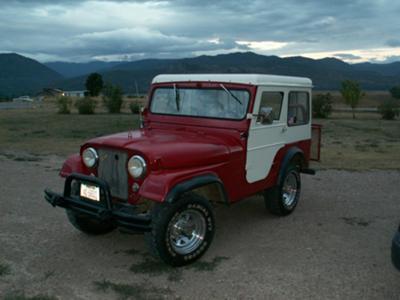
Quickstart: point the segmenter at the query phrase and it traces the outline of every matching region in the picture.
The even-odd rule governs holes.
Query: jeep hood
[[[226,141],[219,134],[218,138],[214,136],[202,133],[183,130],[143,129],[101,137],[90,140],[86,145],[91,145],[95,147],[108,147],[112,148],[125,149],[134,154],[141,154],[152,164],[156,162],[161,164],[162,169],[179,169],[221,163],[228,161],[230,156],[230,150]]]

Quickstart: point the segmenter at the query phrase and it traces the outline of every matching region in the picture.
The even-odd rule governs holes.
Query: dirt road
[[[38,295],[45,299],[157,299],[161,298],[204,299],[303,299],[307,298],[330,299],[400,299],[400,274],[390,264],[390,247],[391,239],[400,219],[400,171],[375,171],[355,173],[342,171],[323,171],[313,177],[303,176],[303,188],[301,202],[293,215],[285,218],[273,217],[265,211],[261,197],[254,197],[230,207],[217,207],[217,233],[213,244],[201,261],[189,267],[177,269],[169,268],[148,256],[146,246],[141,235],[127,235],[117,231],[101,237],[89,237],[75,230],[68,222],[62,209],[52,207],[43,200],[43,189],[47,186],[60,191],[63,181],[58,178],[57,171],[63,159],[58,157],[26,159],[0,157],[0,298],[26,295],[26,299]]]

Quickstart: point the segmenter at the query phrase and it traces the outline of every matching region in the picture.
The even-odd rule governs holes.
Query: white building
[[[32,102],[35,100],[28,96],[19,96],[21,97],[13,98],[13,102]]]
[[[80,98],[85,97],[85,93],[88,91],[85,90],[81,90],[83,91],[64,91],[62,95],[64,96],[71,97],[76,97]]]

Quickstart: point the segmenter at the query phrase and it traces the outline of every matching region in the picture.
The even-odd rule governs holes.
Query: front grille
[[[98,172],[98,177],[102,179],[108,183],[110,190],[111,196],[122,199],[127,200],[128,196],[128,176],[126,167],[127,159],[127,153],[121,151],[108,149],[99,149],[98,152],[99,157]]]

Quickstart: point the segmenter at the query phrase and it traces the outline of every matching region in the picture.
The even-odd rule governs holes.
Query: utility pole
[[[135,83],[136,93],[137,98],[139,98],[139,95],[137,82],[135,79]]]

